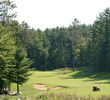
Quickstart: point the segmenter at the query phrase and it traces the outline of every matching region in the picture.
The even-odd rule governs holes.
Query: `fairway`
[[[31,71],[31,73],[34,73],[28,78],[30,78],[25,84],[21,85],[20,86],[20,90],[23,95],[28,96],[34,96],[39,95],[45,93],[49,92],[48,93],[52,92],[57,93],[62,92],[66,93],[65,92],[72,94],[80,95],[83,96],[95,96],[93,97],[104,95],[109,95],[110,87],[110,73],[108,72],[90,72],[90,68],[88,67],[89,68],[84,67],[86,68],[76,68],[74,73],[72,70],[66,69],[62,69],[51,71]],[[52,90],[41,90],[33,88],[33,84],[42,84],[46,86],[49,89],[57,87],[63,87],[63,88]],[[93,90],[92,86],[93,86],[97,84],[101,91],[93,92]],[[16,84],[12,84],[12,91],[16,91]]]

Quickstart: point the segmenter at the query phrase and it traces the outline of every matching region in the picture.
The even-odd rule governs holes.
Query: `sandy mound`
[[[37,84],[33,84],[33,88],[41,90],[47,90],[48,88],[44,85]],[[54,88],[50,88],[49,90],[53,90],[62,88],[64,87],[58,87]]]

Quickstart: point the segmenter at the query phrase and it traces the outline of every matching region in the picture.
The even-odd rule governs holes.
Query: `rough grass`
[[[90,95],[87,97],[79,95],[81,96],[79,96],[75,94],[65,93],[67,92],[63,93],[65,92],[61,92],[59,93],[45,93],[41,95],[33,96],[25,96],[21,95],[18,97],[14,99],[13,98],[9,98],[9,96],[3,96],[1,97],[0,95],[0,100],[110,100],[110,94],[109,96],[103,95],[95,97],[94,97]]]
[[[109,94],[110,88],[110,73],[108,72],[90,72],[90,67],[86,68],[82,67],[84,68],[79,68],[75,69],[75,72],[71,72],[73,71],[67,68],[65,69],[60,69],[52,71],[30,71],[34,74],[31,75],[29,80],[24,84],[20,86],[20,90],[22,93],[22,95],[30,97],[30,96],[34,98],[35,97],[39,96],[41,94],[47,96],[47,93],[52,95],[51,93],[55,92],[54,93],[53,95],[56,96],[55,94],[61,93],[65,95],[68,94],[72,96],[74,95],[79,98],[80,97],[86,98],[86,99],[90,97],[96,99],[100,97],[100,98],[109,98],[110,92]],[[33,84],[42,84],[46,85],[46,87],[50,88],[54,88],[58,86],[64,87],[64,88],[56,90],[48,90],[50,91],[44,90],[38,90],[33,88]],[[92,86],[97,85],[98,85],[101,91],[93,92]],[[12,84],[12,91],[16,91],[16,84]],[[9,98],[20,98],[20,95],[11,97]],[[64,99],[67,100],[72,100],[70,99]],[[100,99],[97,100],[102,100],[103,99]],[[45,100],[47,99],[42,99]],[[64,93],[66,92],[66,94]],[[51,98],[50,100],[52,100]]]

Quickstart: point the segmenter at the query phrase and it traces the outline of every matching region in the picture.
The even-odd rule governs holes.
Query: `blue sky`
[[[98,16],[100,12],[102,12],[108,7],[110,7],[110,0],[9,0],[12,1],[17,5],[17,8],[12,12],[17,12],[17,17],[16,19],[21,23],[23,21],[27,22],[31,28],[33,28],[32,27],[36,29],[40,28],[41,30],[45,30],[47,28],[54,28],[58,26],[60,27],[65,26],[63,27],[68,27],[72,22],[75,18],[79,19],[79,20],[83,25],[83,23],[87,24],[91,24],[96,20],[96,16]]]

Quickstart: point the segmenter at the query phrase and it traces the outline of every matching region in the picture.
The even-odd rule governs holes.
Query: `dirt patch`
[[[37,84],[33,84],[33,88],[41,90],[48,90],[48,88],[44,85]],[[64,87],[58,87],[54,88],[49,88],[49,90],[53,90],[62,88]]]

